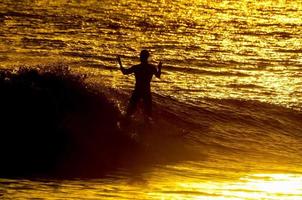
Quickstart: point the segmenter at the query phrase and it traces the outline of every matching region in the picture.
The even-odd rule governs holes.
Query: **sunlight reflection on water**
[[[301,174],[248,174],[243,176],[238,180],[227,180],[221,181],[213,180],[191,179],[170,174],[161,173],[157,174],[155,172],[145,176],[149,180],[141,179],[132,179],[134,180],[116,178],[112,179],[108,178],[104,180],[71,180],[53,181],[47,180],[47,182],[41,181],[18,180],[0,179],[2,198],[7,199],[39,198],[46,199],[104,199],[161,199],[219,199],[223,200],[236,199],[271,199],[275,200],[284,199],[300,199],[302,196],[302,178]]]
[[[164,63],[164,78],[177,87],[174,88],[162,82],[155,83],[156,91],[164,95],[169,95],[185,101],[194,99],[198,105],[200,98],[206,97],[215,98],[240,98],[258,100],[295,108],[301,108],[302,94],[297,92],[302,90],[300,78],[301,74],[302,18],[302,1],[285,1],[281,0],[249,1],[171,1],[106,1],[102,3],[93,0],[79,4],[71,1],[39,1],[35,2],[23,1],[18,3],[5,0],[0,8],[3,14],[0,32],[4,39],[1,43],[1,56],[2,66],[8,66],[29,63],[48,63],[62,61],[69,63],[72,67],[80,66],[99,69],[101,73],[109,67],[113,71],[118,69],[115,60],[117,54],[122,55],[126,66],[133,65],[137,60],[138,53],[142,47],[152,50],[152,60],[156,62],[160,60]],[[186,91],[193,88],[187,97],[176,94],[178,90]],[[245,88],[246,84],[255,87]],[[203,87],[204,91],[200,92],[199,87]],[[111,76],[121,76],[119,73]]]
[[[133,0],[111,1],[100,1],[92,0],[79,3],[78,1],[23,1],[3,0],[0,5],[0,61],[1,67],[28,64],[49,64],[59,62],[68,63],[77,73],[86,73],[90,82],[103,84],[114,89],[130,90],[133,85],[134,77],[123,77],[119,71],[115,59],[116,54],[120,54],[126,67],[138,62],[138,53],[143,48],[151,49],[153,62],[164,61],[163,81],[155,80],[153,86],[154,92],[167,97],[173,97],[179,101],[192,103],[199,106],[204,98],[257,100],[302,110],[302,84],[301,80],[302,70],[302,1],[268,0],[218,1],[210,0],[178,1],[159,0],[141,1]],[[282,168],[287,168],[287,173],[269,173],[270,165],[265,166],[266,172],[241,172],[243,163],[236,164],[238,171],[226,172],[227,164],[215,162],[211,165],[179,167],[178,171],[172,167],[161,166],[132,179],[122,176],[93,180],[38,180],[0,179],[0,198],[9,199],[104,199],[244,199],[289,199],[293,200],[302,199],[302,174],[296,174],[294,169],[281,164]],[[294,144],[294,150],[299,147],[300,137],[294,137],[287,144]],[[272,144],[278,151],[281,144]],[[218,166],[216,171],[210,168],[214,166]],[[297,172],[302,169],[298,163]],[[251,167],[258,167],[255,163]]]

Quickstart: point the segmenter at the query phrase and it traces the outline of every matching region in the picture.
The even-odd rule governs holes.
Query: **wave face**
[[[2,124],[1,141],[5,144],[1,146],[1,153],[4,163],[1,167],[1,175],[7,176],[28,175],[33,176],[41,174],[85,177],[100,176],[121,167],[140,167],[146,168],[156,163],[172,163],[191,160],[198,160],[205,155],[210,159],[217,159],[240,163],[249,162],[254,162],[258,164],[262,162],[273,164],[277,160],[281,160],[288,165],[295,165],[301,158],[300,150],[302,146],[300,142],[302,130],[300,123],[302,118],[302,114],[298,111],[270,104],[253,101],[222,99],[204,99],[202,105],[187,104],[169,97],[153,94],[154,102],[154,123],[148,125],[139,119],[144,117],[139,109],[129,126],[121,129],[118,125],[122,120],[122,113],[125,108],[128,98],[128,93],[103,86],[99,87],[85,84],[80,76],[70,74],[67,68],[54,68],[39,71],[32,69],[20,69],[16,74],[7,70],[1,72],[1,105],[5,105],[2,110],[1,120]]]
[[[123,157],[127,157],[127,153],[139,147],[131,138],[121,132],[117,127],[117,123],[120,119],[120,113],[116,106],[112,103],[103,95],[86,86],[81,76],[72,75],[67,68],[55,68],[44,70],[39,70],[22,68],[15,72],[5,70],[0,72],[0,89],[1,95],[0,104],[2,105],[0,121],[1,121],[1,143],[0,152],[2,161],[0,176],[56,176],[60,174],[64,176],[74,175],[79,176],[88,176],[91,174],[96,174],[95,168],[99,176],[104,172],[115,168]],[[87,170],[79,170],[83,168]]]
[[[270,163],[272,168],[278,162],[285,166],[298,167],[297,162],[302,159],[301,150],[302,127],[301,126],[302,112],[280,106],[257,101],[244,100],[203,98],[202,103],[197,106],[193,103],[184,103],[171,97],[163,96],[157,94],[153,94],[155,111],[154,116],[155,123],[152,132],[154,138],[150,137],[151,140],[158,136],[163,140],[167,139],[167,142],[162,141],[158,144],[153,144],[161,146],[164,149],[170,149],[169,145],[161,145],[172,142],[170,137],[165,138],[166,135],[171,136],[181,139],[181,143],[185,146],[194,151],[184,151],[182,159],[199,159],[206,155],[207,159],[219,159],[234,163],[252,163],[256,166],[267,165],[263,163]],[[112,98],[123,110],[127,101],[128,96],[118,91],[112,89],[108,89],[108,96]],[[139,111],[136,118],[142,117]],[[212,167],[217,167],[214,162]],[[172,152],[169,156],[173,155]]]

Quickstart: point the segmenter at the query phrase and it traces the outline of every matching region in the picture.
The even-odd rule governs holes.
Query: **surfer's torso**
[[[144,93],[146,92],[150,92],[150,83],[152,79],[152,77],[157,71],[155,66],[147,63],[142,63],[132,67],[133,73],[134,71],[136,81],[135,86],[135,91]]]

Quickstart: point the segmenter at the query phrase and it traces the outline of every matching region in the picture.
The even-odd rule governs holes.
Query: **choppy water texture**
[[[102,179],[77,180],[44,180],[0,179],[0,195],[6,199],[40,198],[55,199],[125,199],[129,198],[144,199],[152,198],[169,199],[302,199],[302,141],[301,111],[302,101],[302,1],[268,0],[216,1],[212,0],[176,1],[155,0],[143,1],[130,0],[126,1],[14,1],[2,0],[0,4],[0,64],[4,69],[26,64],[32,66],[39,64],[67,63],[75,72],[88,74],[88,83],[94,83],[112,99],[123,107],[133,83],[133,77],[121,76],[114,58],[119,53],[125,66],[130,66],[138,61],[137,57],[142,48],[150,49],[152,55],[151,59],[154,63],[162,61],[164,65],[162,79],[153,82],[156,117],[171,119],[161,114],[169,111],[179,121],[186,121],[178,127],[185,132],[182,138],[184,144],[199,152],[198,156],[184,155],[176,162],[165,162],[165,157],[157,164],[146,169],[132,170],[123,169]]]

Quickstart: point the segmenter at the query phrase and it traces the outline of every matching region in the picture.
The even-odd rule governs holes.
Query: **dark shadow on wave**
[[[125,134],[119,131],[117,125],[120,115],[119,110],[101,94],[88,87],[83,83],[83,77],[71,74],[67,68],[58,67],[49,70],[20,69],[16,72],[5,70],[0,71],[0,91],[1,95],[0,102],[1,108],[0,121],[1,125],[0,140],[0,156],[1,160],[0,171],[0,176],[4,177],[27,176],[39,176],[43,175],[54,176],[100,176],[106,172],[112,170],[121,163],[128,162],[130,153],[139,151],[139,145]]]
[[[84,76],[72,74],[68,68],[63,66],[48,67],[40,69],[22,68],[16,71],[6,70],[0,70],[0,103],[1,107],[0,122],[0,156],[1,160],[0,171],[0,177],[59,178],[100,178],[121,169],[129,170],[135,173],[143,172],[156,164],[164,164],[180,162],[199,158],[186,147],[183,141],[183,129],[180,123],[174,125],[175,119],[172,115],[167,116],[162,113],[155,113],[159,118],[153,128],[137,126],[138,140],[132,137],[129,130],[120,130],[117,125],[121,118],[121,114],[115,103],[107,99],[111,94],[103,93],[86,84]]]

